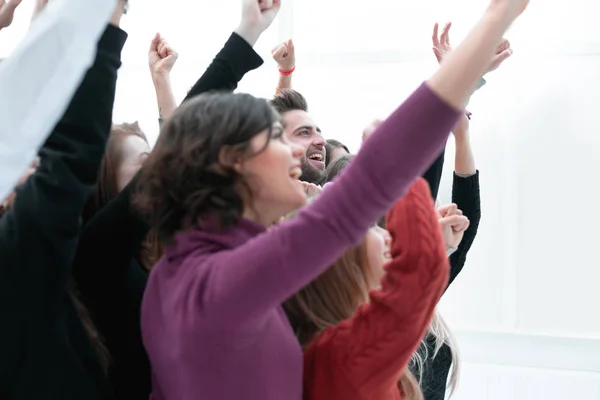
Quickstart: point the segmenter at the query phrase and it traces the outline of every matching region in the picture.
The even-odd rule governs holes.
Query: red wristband
[[[280,74],[286,76],[288,76],[292,74],[295,70],[295,65],[291,70],[287,71],[282,71],[284,70],[279,69]]]

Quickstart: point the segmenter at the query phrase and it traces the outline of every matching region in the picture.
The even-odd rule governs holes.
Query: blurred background
[[[488,84],[472,98],[469,109],[473,114],[471,128],[477,166],[481,174],[483,220],[464,271],[442,299],[441,311],[459,340],[462,362],[462,376],[455,400],[600,399],[600,233],[599,190],[600,155],[600,30],[594,28],[600,11],[600,2],[589,0],[533,0],[528,10],[507,35],[515,54],[495,72],[486,77]],[[262,36],[256,48],[266,61],[264,66],[246,76],[238,90],[264,97],[273,96],[278,76],[276,65],[271,59],[271,48],[290,37],[295,40],[297,65],[293,85],[308,98],[310,110],[327,138],[336,138],[358,151],[363,127],[373,119],[385,117],[435,70],[437,63],[431,49],[432,24],[453,21],[451,40],[456,46],[478,18],[488,2],[479,0],[379,0],[375,2],[352,0],[283,0],[283,9],[273,26]],[[156,99],[147,64],[147,53],[152,36],[159,31],[180,53],[171,77],[178,100],[182,99],[239,22],[240,4],[239,0],[133,1],[123,24],[129,34],[119,78],[114,122],[139,122],[152,142],[158,134]],[[12,27],[1,33],[0,57],[6,56],[27,31],[33,1],[25,0]],[[451,138],[439,203],[450,203],[453,151]]]

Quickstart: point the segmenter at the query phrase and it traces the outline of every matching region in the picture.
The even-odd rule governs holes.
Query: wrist
[[[509,1],[493,1],[488,7],[483,17],[500,24],[508,26],[520,15],[510,3]]]
[[[152,80],[154,85],[156,89],[159,89],[170,86],[170,73],[168,72],[161,72],[159,73],[152,73]]]
[[[233,31],[238,35],[246,41],[249,45],[253,47],[256,43],[262,33],[259,29],[246,25],[242,23]]]
[[[278,68],[280,75],[285,76],[291,76],[294,72],[296,68],[297,67],[293,66],[290,68],[284,68],[280,66],[278,66]]]

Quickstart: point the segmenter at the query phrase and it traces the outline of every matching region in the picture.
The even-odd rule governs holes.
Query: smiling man
[[[291,141],[304,147],[305,151],[305,155],[302,160],[302,175],[300,180],[316,184],[321,183],[325,173],[326,143],[321,133],[320,129],[308,113],[308,109],[306,100],[299,92],[289,89],[284,89],[271,100],[271,104],[282,116],[284,124],[286,137]]]

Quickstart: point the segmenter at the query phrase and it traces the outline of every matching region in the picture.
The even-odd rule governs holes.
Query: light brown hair
[[[117,173],[119,166],[123,161],[122,143],[129,136],[136,136],[142,139],[148,144],[148,141],[137,121],[132,123],[114,124],[111,129],[106,151],[102,162],[96,187],[94,192],[88,201],[83,213],[83,220],[85,225],[94,215],[104,207],[119,194],[119,190],[117,182]],[[163,247],[158,238],[155,232],[151,231],[142,243],[138,252],[138,260],[147,271],[153,267],[163,254]]]
[[[335,326],[352,317],[360,305],[368,302],[368,294],[370,285],[375,279],[368,261],[366,240],[359,244],[350,248],[330,267],[322,274],[285,302],[283,307],[303,349],[307,349],[317,336],[329,327]],[[399,388],[402,392],[403,399],[414,400],[422,400],[423,396],[418,384],[411,372],[407,368],[399,380]],[[292,213],[287,218],[293,218],[296,213]]]

